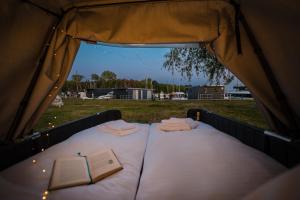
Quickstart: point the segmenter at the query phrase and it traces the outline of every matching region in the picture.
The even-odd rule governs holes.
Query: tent
[[[0,74],[1,78],[0,91],[4,91],[0,99],[0,139],[7,141],[14,141],[29,133],[41,115],[56,96],[67,77],[81,41],[102,42],[117,44],[156,44],[204,42],[209,50],[237,76],[250,90],[255,96],[265,114],[271,128],[278,134],[293,139],[299,138],[300,108],[300,100],[299,89],[300,59],[296,48],[300,46],[298,37],[300,33],[299,18],[299,2],[289,0],[285,1],[277,0],[272,2],[256,0],[249,1],[243,0],[238,1],[220,0],[74,0],[50,0],[46,1],[30,0],[13,0],[0,2],[1,52],[1,63]]]

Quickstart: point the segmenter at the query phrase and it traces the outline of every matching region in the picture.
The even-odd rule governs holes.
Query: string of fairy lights
[[[54,121],[58,118],[55,116],[52,118],[50,118],[54,120],[49,120],[48,124],[48,128],[55,128],[55,123]],[[48,199],[49,193],[49,192],[47,189],[45,190],[41,193],[41,196],[42,200],[44,200]],[[33,165],[37,165],[38,163],[36,159],[33,159],[32,162]],[[48,171],[44,168],[41,169],[42,174],[44,174]],[[39,150],[42,152],[46,151],[45,150],[45,147],[43,147]],[[46,133],[46,137],[49,138],[49,133]],[[49,140],[48,141],[49,143]]]
[[[55,128],[55,123],[53,121],[49,121],[48,124],[48,128]],[[52,118],[55,120],[58,118],[55,116]]]
[[[48,198],[49,192],[47,189],[42,192],[42,200],[46,200]],[[54,121],[50,120],[48,123],[48,128],[55,128],[55,124]],[[37,160],[35,159],[32,160],[33,165],[37,165]],[[46,169],[42,168],[44,169],[41,170],[44,175],[46,173]],[[53,57],[54,56],[58,55],[56,53],[56,49],[54,49]],[[51,90],[50,93],[48,95],[49,98],[53,97],[52,96]],[[54,87],[54,90],[57,90],[58,88],[58,87],[56,84]],[[45,148],[41,148],[41,152],[44,152],[45,150]],[[58,77],[60,77],[60,74],[58,73],[55,75]],[[55,120],[58,118],[55,116],[52,118]],[[49,136],[48,132],[46,135],[47,139]],[[55,31],[56,27],[53,27],[53,31]],[[50,46],[50,44],[46,44],[49,46]],[[63,32],[63,30],[60,31]],[[49,140],[48,141],[49,143]]]
[[[58,86],[59,82],[57,82],[57,83],[54,87],[52,91],[49,92],[48,96],[51,100],[53,95],[53,92],[59,88]],[[49,192],[47,189],[42,192],[42,200],[46,200],[48,198]],[[48,128],[55,128],[55,124],[53,120],[50,120],[48,123]],[[37,165],[38,163],[39,162],[35,159],[33,159],[32,162],[33,165]],[[46,173],[46,169],[44,168],[40,171],[44,174]],[[53,54],[54,58],[57,54],[56,53],[56,49],[54,49],[53,52],[54,52]],[[43,152],[45,151],[45,147],[43,147],[42,149],[41,147],[41,152]],[[56,31],[56,27],[55,26],[51,29],[54,31]],[[56,76],[58,78],[60,77],[60,73],[57,73]],[[50,43],[47,43],[46,46],[49,47],[50,45]],[[52,118],[55,120],[58,118],[55,116]],[[46,137],[49,138],[49,136],[48,132],[46,135]],[[65,32],[63,31],[65,30],[61,30],[61,33]],[[74,39],[73,35],[72,38]],[[48,138],[48,142],[49,142],[49,140]],[[34,148],[33,149],[34,151]]]
[[[46,200],[48,198],[49,192],[47,189],[42,192],[42,197],[41,195],[42,199],[42,200]],[[32,160],[33,165],[37,165],[37,160],[35,159]],[[42,173],[46,173],[46,169],[42,169]],[[44,151],[44,149],[41,150]]]
[[[46,200],[49,194],[49,192],[47,189],[42,192],[42,197],[41,195],[42,199],[42,200]],[[37,165],[37,160],[35,159],[32,160],[33,165]],[[46,173],[46,169],[42,168],[44,169],[41,170],[43,174]],[[43,153],[44,149],[44,148],[42,148],[41,150]]]

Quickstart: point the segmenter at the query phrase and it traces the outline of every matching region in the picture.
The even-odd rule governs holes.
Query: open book
[[[103,151],[94,153],[90,155],[86,156],[76,156],[67,158],[63,158],[55,160],[53,167],[52,174],[49,185],[48,189],[53,190],[68,187],[94,183],[122,169],[123,169],[112,150],[108,149]]]

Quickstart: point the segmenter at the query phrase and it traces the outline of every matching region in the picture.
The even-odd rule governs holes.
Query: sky
[[[89,44],[82,42],[76,57],[71,71],[69,75],[69,80],[72,75],[77,73],[83,75],[86,79],[90,79],[91,74],[95,73],[99,75],[104,71],[107,70],[114,72],[117,76],[119,78],[142,80],[148,77],[161,83],[188,85],[188,84],[195,85],[199,85],[208,84],[207,78],[201,75],[198,78],[195,74],[190,81],[182,77],[180,74],[176,73],[174,75],[169,71],[163,68],[164,56],[170,49],[168,48],[152,48],[120,47],[96,44]]]

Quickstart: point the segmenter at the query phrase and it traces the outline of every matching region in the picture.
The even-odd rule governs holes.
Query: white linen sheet
[[[145,155],[143,170],[137,196],[137,200],[166,200],[219,199],[224,200],[228,199],[232,200],[241,198],[273,177],[285,171],[284,167],[268,156],[252,148],[206,124],[201,122],[198,128],[190,131],[178,131],[167,134],[160,131],[157,124],[150,125],[150,132]]]
[[[139,178],[149,130],[149,125],[135,124],[140,129],[135,133],[121,137],[99,131],[97,127],[93,127],[80,132],[74,135],[65,141],[53,146],[48,149],[5,170],[0,173],[0,198],[4,200],[21,200],[42,199],[42,194],[47,188],[54,159],[61,157],[75,155],[79,152],[83,155],[88,154],[106,148],[112,148],[124,169],[94,184],[74,187],[54,191],[50,191],[47,199],[54,200],[66,200],[70,199],[75,200],[117,200],[119,199],[130,200],[134,199],[138,185]],[[31,163],[33,159],[37,160],[36,164]],[[45,169],[45,174],[41,171]]]

